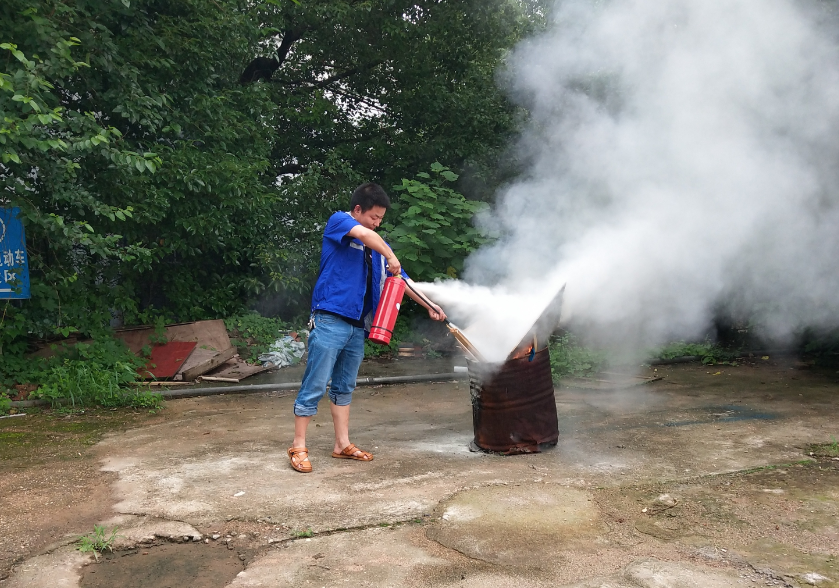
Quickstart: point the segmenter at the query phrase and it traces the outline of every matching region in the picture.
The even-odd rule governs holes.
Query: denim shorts
[[[358,371],[364,355],[365,330],[361,328],[353,326],[336,316],[316,311],[314,317],[315,327],[308,340],[308,358],[303,380],[294,405],[294,415],[299,416],[314,416],[317,412],[317,405],[325,394],[329,383],[329,397],[332,403],[338,406],[350,405],[352,393],[355,387]]]

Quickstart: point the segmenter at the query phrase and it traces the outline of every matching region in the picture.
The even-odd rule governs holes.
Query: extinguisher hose
[[[429,300],[421,293],[411,286],[410,282],[406,278],[405,283],[408,288],[421,299],[432,308],[436,305]],[[450,327],[451,324],[448,319],[444,319],[443,323]]]
[[[484,359],[476,347],[472,344],[461,330],[447,319],[444,319],[444,323],[472,360],[484,362]],[[409,281],[405,279],[405,283],[408,288],[422,300],[431,307],[436,306],[423,295],[410,285]]]

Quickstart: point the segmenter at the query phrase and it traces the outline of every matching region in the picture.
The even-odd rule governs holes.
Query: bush
[[[31,383],[40,386],[30,397],[47,400],[54,407],[67,400],[72,408],[95,405],[109,407],[126,406],[155,409],[161,407],[162,397],[159,393],[128,388],[138,380],[137,370],[145,364],[146,360],[135,356],[122,342],[111,337],[103,336],[90,342],[77,344],[73,347],[59,350],[55,356],[48,358],[14,358],[19,360],[4,361],[1,382],[9,386],[15,383]]]
[[[409,275],[417,281],[431,281],[437,278],[456,278],[463,271],[463,262],[469,254],[490,241],[490,237],[473,225],[474,216],[488,207],[485,203],[468,200],[445,183],[457,181],[458,175],[439,163],[434,163],[431,167],[434,177],[424,172],[417,174],[418,179],[413,180],[403,179],[401,184],[393,188],[398,195],[391,208],[395,219],[394,224],[385,223],[384,228],[390,243]]]
[[[224,320],[226,328],[231,336],[231,342],[237,349],[240,356],[247,361],[255,362],[258,356],[269,351],[270,346],[291,329],[291,325],[278,318],[263,317],[257,311],[245,314],[231,317]]]
[[[714,365],[719,364],[737,366],[735,360],[738,352],[725,349],[719,345],[707,340],[701,343],[680,341],[668,343],[660,349],[654,350],[650,353],[650,357],[668,360],[680,357],[685,357],[694,356],[699,358],[703,364],[710,365]]]
[[[585,377],[593,374],[605,367],[607,360],[605,353],[582,346],[574,335],[569,332],[559,336],[552,337],[549,345],[551,370],[554,381],[558,382],[561,378],[569,376],[578,377]]]
[[[376,343],[365,337],[364,350],[364,354],[365,358],[378,358],[396,355],[401,344],[410,342],[413,334],[409,325],[410,321],[410,317],[408,312],[403,312],[398,316],[394,327],[394,331],[390,343],[387,345]]]

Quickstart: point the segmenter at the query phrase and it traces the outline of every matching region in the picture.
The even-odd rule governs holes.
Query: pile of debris
[[[151,385],[167,385],[191,384],[196,381],[209,381],[237,383],[243,379],[267,370],[278,364],[265,361],[260,365],[251,365],[240,358],[230,340],[223,320],[209,320],[165,326],[165,332],[160,333],[153,327],[141,327],[118,330],[113,336],[123,341],[132,352],[141,355],[150,348],[151,352],[146,367],[139,370],[139,376]],[[296,340],[294,349],[301,357],[305,345]]]

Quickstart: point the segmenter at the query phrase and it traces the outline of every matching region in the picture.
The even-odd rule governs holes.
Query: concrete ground
[[[566,382],[556,392],[560,434],[558,446],[539,454],[503,457],[469,451],[473,432],[469,390],[466,381],[359,388],[352,403],[351,440],[376,456],[370,464],[331,458],[332,424],[325,403],[310,426],[308,443],[314,472],[305,476],[290,469],[286,452],[292,436],[293,392],[219,396],[170,401],[161,416],[106,436],[89,451],[112,486],[97,503],[98,523],[119,529],[118,551],[97,564],[66,538],[20,562],[0,585],[5,588],[108,585],[129,586],[139,573],[120,566],[148,562],[161,550],[179,545],[210,561],[235,554],[234,565],[197,584],[188,576],[144,579],[144,586],[193,585],[237,588],[291,586],[523,587],[572,586],[580,588],[778,586],[839,586],[839,460],[810,446],[831,443],[838,437],[839,379],[834,372],[795,369],[793,362],[756,359],[750,366],[726,367],[692,364],[642,369],[642,376],[662,378],[647,382],[626,375],[606,374],[593,381]],[[417,361],[412,369],[425,374],[429,367]],[[78,527],[72,537],[90,530]]]

